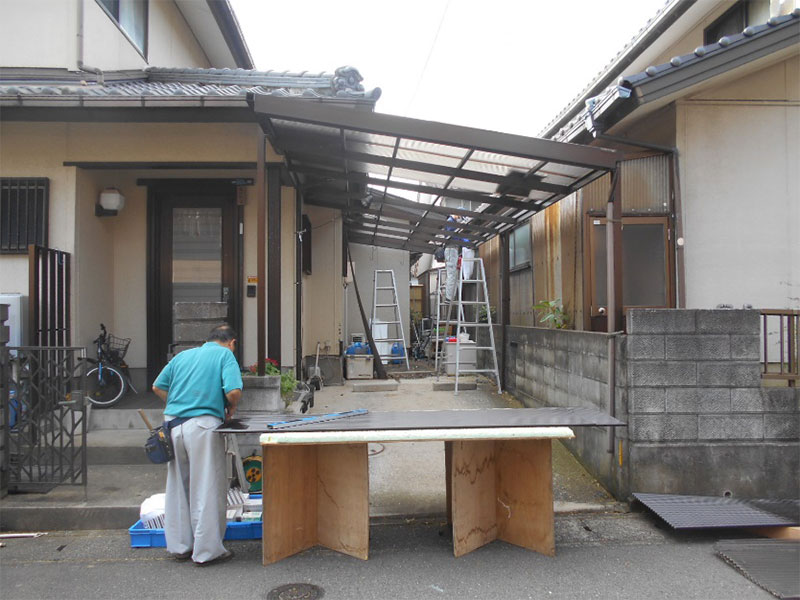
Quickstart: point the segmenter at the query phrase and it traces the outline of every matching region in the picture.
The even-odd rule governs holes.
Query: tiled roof
[[[766,24],[748,27],[740,33],[722,38],[715,43],[698,47],[691,53],[674,57],[666,63],[649,67],[642,72],[620,77],[617,82],[586,102],[586,107],[577,114],[557,132],[552,135],[552,140],[571,141],[582,131],[590,113],[595,120],[602,114],[609,114],[615,106],[630,99],[636,102],[631,108],[665,95],[667,91],[674,91],[676,86],[697,84],[696,71],[705,63],[715,63],[715,69],[731,68],[740,63],[726,63],[722,59],[735,53],[746,56],[752,46],[759,45],[759,52],[754,51],[751,60],[780,49],[786,45],[800,43],[800,9],[794,9],[791,14],[770,18]],[[710,68],[701,75],[708,76],[717,72]],[[781,43],[769,44],[770,38],[780,38]],[[657,89],[651,90],[660,79],[665,83]]]
[[[82,106],[95,100],[103,100],[105,105],[111,100],[151,99],[178,100],[197,99],[214,103],[214,99],[239,101],[244,104],[248,93],[324,98],[343,98],[376,101],[380,95],[380,88],[366,91],[361,84],[362,78],[354,67],[341,67],[333,73],[319,73],[276,71],[260,71],[240,69],[183,69],[151,68],[136,72],[107,72],[102,82],[90,81],[96,76],[86,73],[62,72],[56,78],[51,71],[42,73],[35,69],[0,71],[0,104],[9,105],[9,100],[18,105],[25,104],[28,99],[46,99],[58,104],[79,99]]]

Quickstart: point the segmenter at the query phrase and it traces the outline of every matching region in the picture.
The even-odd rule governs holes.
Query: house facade
[[[257,160],[263,154],[268,190],[277,201],[268,215],[274,234],[264,250],[277,258],[280,292],[267,307],[267,325],[272,334],[268,355],[287,367],[298,367],[303,356],[313,355],[318,342],[336,356],[347,338],[341,216],[337,210],[303,205],[285,170],[282,160],[264,139],[246,94],[268,94],[312,100],[355,110],[372,111],[381,90],[364,91],[358,71],[348,66],[331,73],[257,72],[227,0],[151,2],[84,0],[4,3],[0,40],[0,171],[3,182],[3,252],[0,256],[0,293],[32,294],[28,243],[53,248],[70,254],[68,317],[57,327],[70,330],[69,344],[90,347],[102,321],[116,335],[133,338],[127,357],[136,382],[145,387],[176,347],[201,340],[213,324],[225,320],[241,331],[240,364],[254,364],[257,352],[258,244]],[[124,206],[116,212],[98,208],[103,190],[124,196]],[[175,313],[175,302],[197,304],[188,315]],[[34,189],[44,190],[46,202],[33,203]],[[27,331],[27,343],[34,343],[36,332]]]

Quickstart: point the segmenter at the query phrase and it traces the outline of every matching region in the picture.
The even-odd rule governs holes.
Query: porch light
[[[125,202],[125,198],[119,190],[113,187],[103,189],[100,194],[95,209],[95,215],[99,217],[108,216],[115,216],[124,208]]]

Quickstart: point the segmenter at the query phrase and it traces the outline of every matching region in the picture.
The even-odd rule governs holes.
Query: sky
[[[536,135],[557,116],[667,2],[662,0],[344,0],[334,2],[317,0],[231,0],[257,69],[320,72],[332,72],[338,67],[348,65],[359,69],[365,89],[381,88],[382,94],[375,108],[379,112],[532,136]]]

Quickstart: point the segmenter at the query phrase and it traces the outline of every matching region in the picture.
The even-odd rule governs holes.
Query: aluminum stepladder
[[[444,367],[444,343],[447,338],[450,320],[450,312],[454,303],[446,301],[446,267],[437,269],[436,278],[436,312],[434,346],[435,370],[437,381],[440,374],[440,366]],[[457,273],[457,277],[460,277],[460,273]]]
[[[374,271],[373,288],[373,301],[371,325],[373,336],[376,346],[382,342],[390,344],[389,354],[379,356],[378,360],[393,360],[404,359],[408,370],[410,369],[405,338],[398,301],[398,297],[395,278],[393,270],[379,270]],[[387,325],[386,337],[376,337],[375,325]],[[400,342],[402,354],[391,354],[391,345]],[[392,294],[390,301],[386,301],[388,294]],[[389,317],[383,319],[383,314]],[[389,281],[380,281],[388,278]],[[392,315],[387,315],[390,310]]]
[[[494,375],[499,394],[501,389],[492,322],[484,264],[482,258],[462,258],[457,285],[457,302],[458,308],[456,316],[455,375],[454,394],[458,393],[459,378],[461,374],[471,374],[490,373]],[[461,340],[458,334],[464,331],[469,334],[471,339],[478,343],[478,333],[483,327],[488,329],[489,345],[470,347],[476,352],[476,368],[465,369],[460,365],[461,352]],[[481,352],[490,352],[492,368],[477,368],[480,363],[478,359]],[[464,284],[475,284],[475,295],[473,300],[464,300]],[[464,278],[465,265],[473,265],[471,278]],[[485,309],[486,322],[480,322],[480,307]],[[449,327],[449,319],[450,313],[448,309],[448,321],[446,327]],[[469,311],[465,311],[465,307],[474,307]],[[465,319],[465,314],[469,314],[470,320]]]

